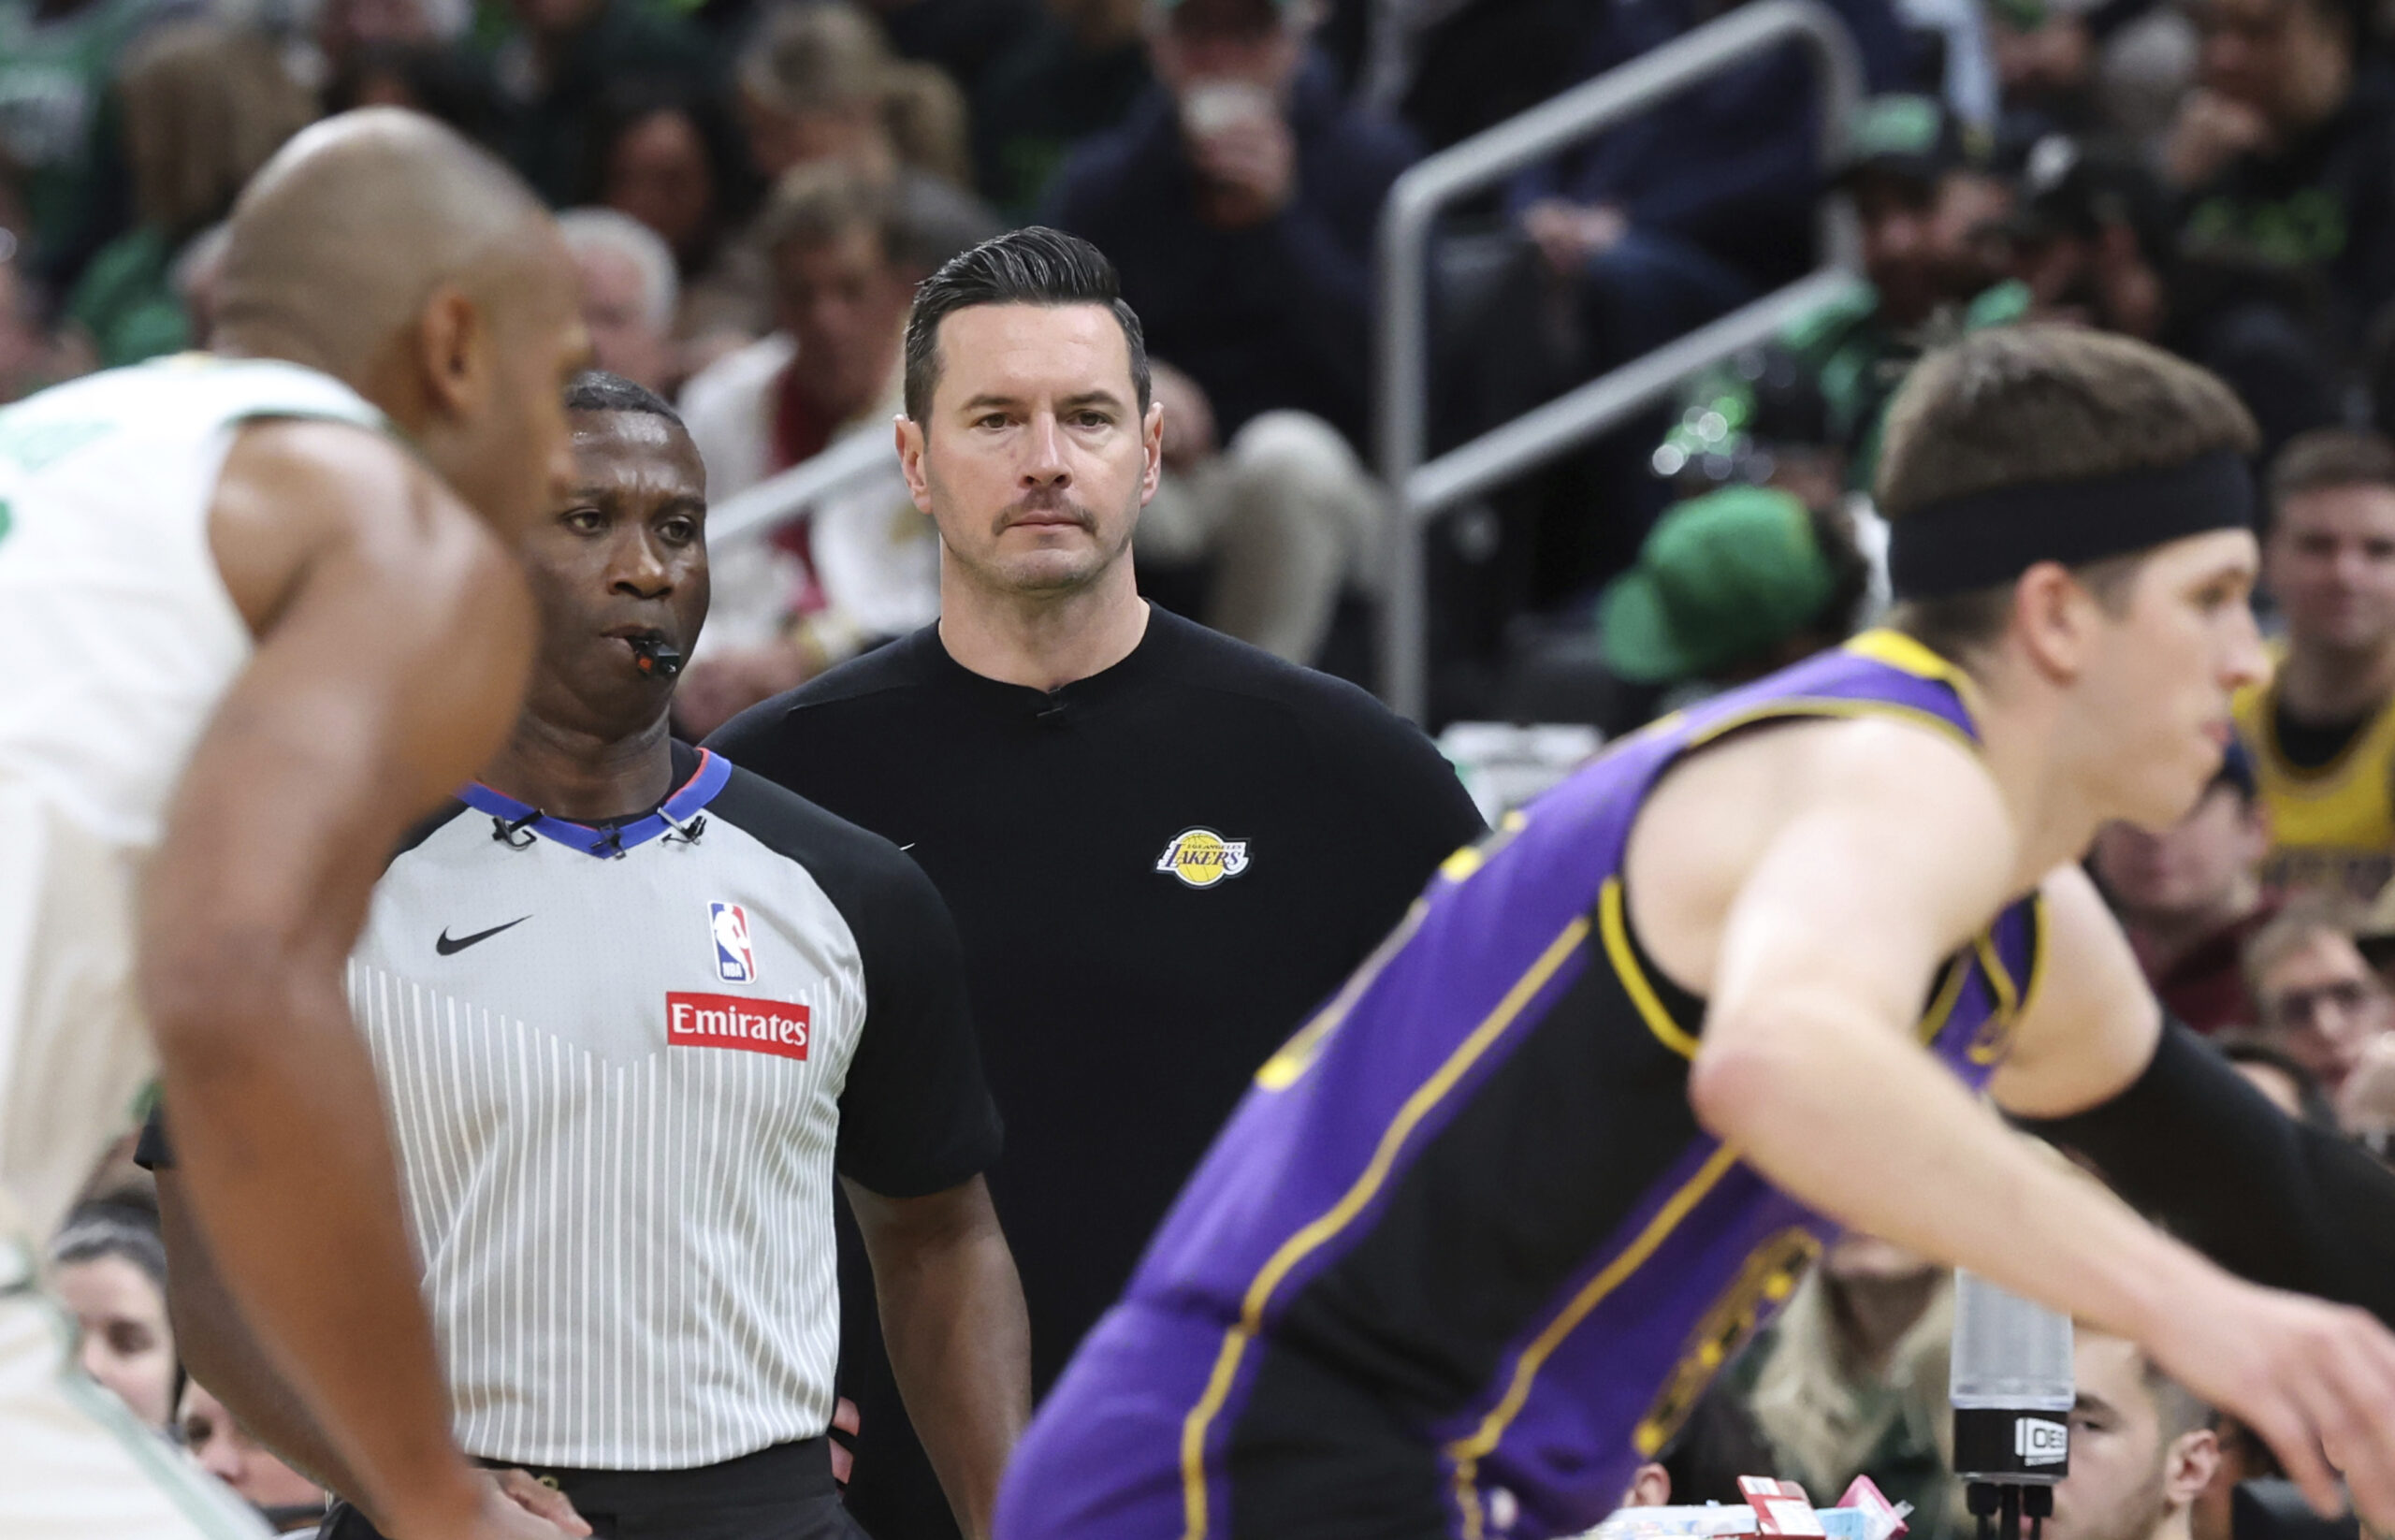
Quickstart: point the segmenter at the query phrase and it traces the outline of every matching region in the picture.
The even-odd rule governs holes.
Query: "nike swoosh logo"
[[[452,955],[529,920],[529,915],[474,934],[455,938],[450,937],[444,928],[436,942],[436,952],[443,956]]]

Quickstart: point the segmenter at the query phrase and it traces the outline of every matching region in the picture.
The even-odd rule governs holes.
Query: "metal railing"
[[[1822,83],[1819,154],[1825,170],[1840,161],[1862,81],[1854,46],[1842,22],[1817,0],[1759,0],[1414,166],[1392,185],[1380,226],[1379,469],[1390,499],[1387,587],[1381,607],[1380,687],[1384,700],[1406,716],[1421,720],[1427,702],[1428,623],[1423,552],[1429,521],[1438,513],[1583,443],[1710,363],[1772,338],[1790,320],[1847,287],[1858,259],[1852,218],[1838,199],[1824,200],[1821,234],[1822,266],[1810,274],[1424,463],[1429,340],[1427,268],[1431,223],[1444,208],[1757,53],[1793,41],[1803,45]]]
[[[809,511],[823,499],[872,479],[888,476],[897,466],[893,434],[886,424],[860,430],[830,445],[812,458],[712,506],[709,513],[707,536],[711,551],[718,554],[747,540],[760,538],[792,518]]]

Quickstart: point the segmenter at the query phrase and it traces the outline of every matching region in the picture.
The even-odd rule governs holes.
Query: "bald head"
[[[217,335],[227,351],[289,354],[361,386],[383,351],[413,327],[435,288],[449,283],[480,299],[552,266],[571,283],[549,215],[530,190],[499,162],[429,118],[398,109],[370,109],[337,115],[297,135],[258,172],[234,208],[220,283]]]

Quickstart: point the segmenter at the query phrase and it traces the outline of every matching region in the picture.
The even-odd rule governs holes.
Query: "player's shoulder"
[[[331,418],[272,416],[242,422],[226,453],[209,503],[210,540],[237,599],[246,590],[270,591],[278,578],[293,578],[319,559],[335,553],[404,574],[417,597],[472,610],[513,597],[520,580],[499,537],[420,458],[392,438],[365,425]]]

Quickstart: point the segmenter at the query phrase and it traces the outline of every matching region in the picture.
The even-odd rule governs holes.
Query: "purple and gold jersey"
[[[1167,1218],[1122,1301],[1089,1336],[1019,1449],[999,1510],[999,1540],[1200,1540],[1207,1536],[1548,1536],[1576,1533],[1614,1507],[1637,1462],[1663,1446],[1720,1367],[1786,1296],[1832,1228],[1770,1184],[1695,1122],[1685,1091],[1704,1007],[1648,964],[1629,926],[1620,869],[1633,822],[1656,779],[1679,757],[1742,728],[1774,719],[1881,715],[1975,741],[1959,674],[1910,639],[1884,631],[1660,722],[1614,747],[1481,846],[1457,853],[1374,958],[1269,1062]],[[1924,1044],[1976,1087],[2001,1059],[2039,951],[2037,903],[2012,904],[1941,970],[1917,1031]]]

